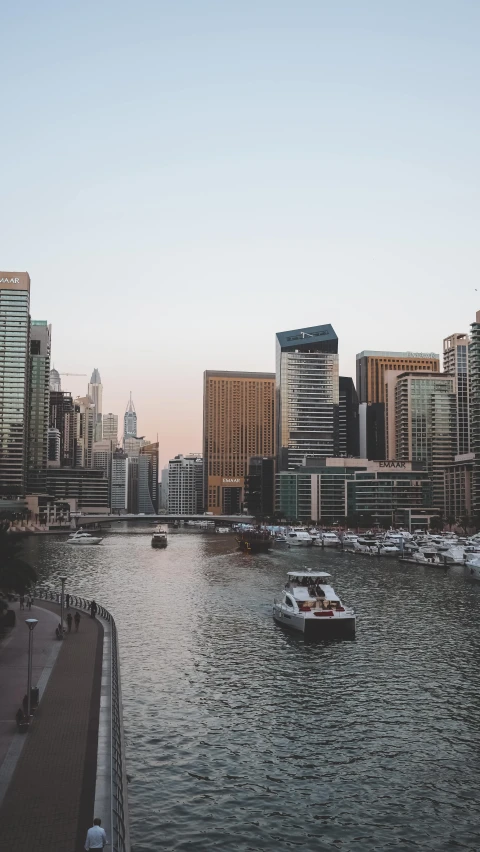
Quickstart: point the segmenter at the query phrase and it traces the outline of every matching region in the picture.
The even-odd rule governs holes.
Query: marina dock
[[[74,628],[61,641],[55,637],[55,629],[60,619],[59,594],[46,591],[40,594],[49,600],[36,600],[31,610],[20,611],[18,602],[12,605],[16,613],[16,625],[7,631],[0,645],[0,852],[15,849],[49,852],[54,849],[70,852],[83,850],[87,831],[96,815],[101,817],[112,851],[127,852],[130,848],[117,639],[115,623],[109,612],[100,606],[95,618],[90,617],[88,600],[73,596],[68,612],[74,616],[77,609],[81,616],[78,634]],[[25,618],[34,618],[39,621],[34,631],[32,685],[39,688],[39,703],[27,733],[17,731],[15,715],[27,691],[28,633]]]

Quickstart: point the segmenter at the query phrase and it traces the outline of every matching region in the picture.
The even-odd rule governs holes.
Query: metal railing
[[[114,618],[106,608],[97,603],[96,614],[109,623],[111,627],[111,825],[112,837],[111,842],[113,852],[130,852],[128,845],[128,814],[126,780],[126,774],[124,762],[122,712],[121,707],[120,672],[117,632]],[[56,603],[61,606],[61,594],[47,587],[37,586],[33,594],[35,598]],[[80,596],[70,594],[70,607],[90,611],[92,601]]]

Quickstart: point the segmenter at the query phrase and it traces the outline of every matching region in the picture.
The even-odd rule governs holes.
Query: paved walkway
[[[59,618],[58,605],[41,602],[39,606],[32,608],[32,616],[39,619],[34,638],[34,686],[38,677],[46,679],[50,667],[51,671],[29,732],[25,735],[17,734],[13,717],[26,691],[26,649],[28,645],[22,613],[17,613],[17,625],[10,636],[0,647],[0,735],[0,778],[6,766],[19,751],[18,760],[0,808],[0,852],[10,852],[14,849],[24,852],[79,852],[83,849],[87,828],[92,824],[96,775],[98,726],[102,664],[103,629],[99,621],[90,619],[82,610],[79,634],[73,632],[60,642],[54,638],[54,630]]]

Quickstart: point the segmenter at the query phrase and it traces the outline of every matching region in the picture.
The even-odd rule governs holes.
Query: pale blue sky
[[[89,373],[98,365],[104,382],[105,407],[121,415],[132,388],[142,433],[160,437],[162,464],[171,454],[201,449],[202,371],[208,368],[274,370],[274,333],[288,328],[331,322],[339,336],[341,372],[354,376],[354,355],[363,349],[439,351],[445,335],[467,329],[479,305],[479,68],[480,2],[341,2],[266,2],[105,2],[4,4],[1,12],[2,200],[0,211],[0,269],[29,271],[32,278],[32,316],[52,322],[54,360],[58,369]],[[63,386],[84,392],[83,380],[71,380]]]

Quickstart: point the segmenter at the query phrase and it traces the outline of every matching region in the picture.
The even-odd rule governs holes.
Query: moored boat
[[[330,577],[328,573],[317,571],[288,571],[288,581],[279,599],[275,599],[272,614],[276,622],[289,629],[300,632],[307,638],[355,638],[356,617],[354,610],[344,606],[328,581]]]
[[[244,529],[238,531],[237,540],[240,550],[251,553],[266,553],[271,547],[273,539],[269,531],[265,529]]]

